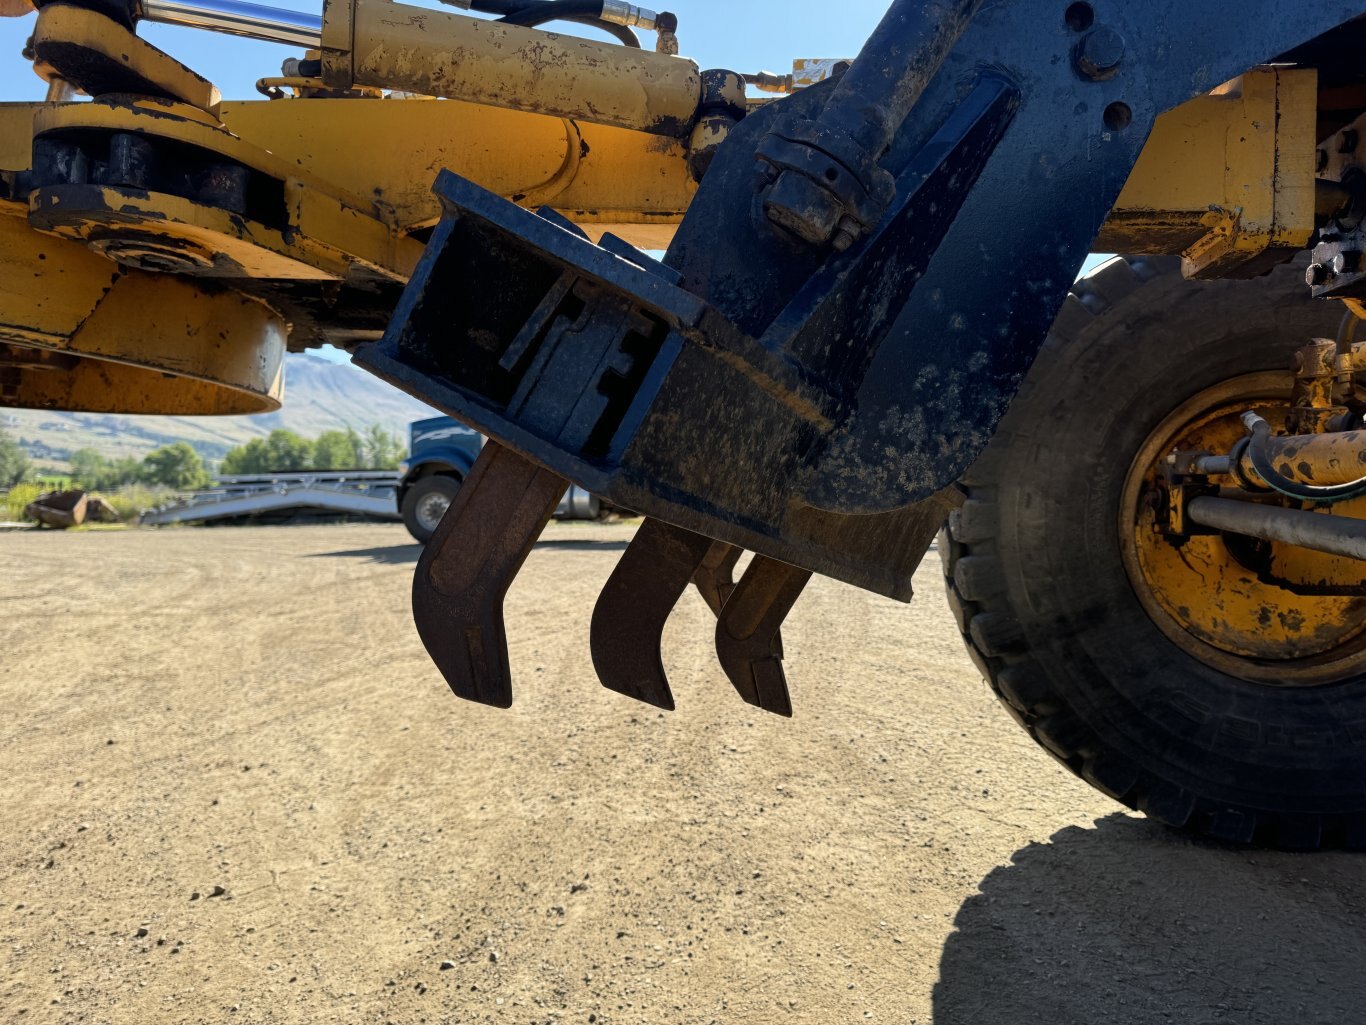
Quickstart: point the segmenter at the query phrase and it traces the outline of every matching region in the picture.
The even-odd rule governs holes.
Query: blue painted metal
[[[400,486],[400,504],[403,491],[435,464],[454,470],[462,477],[469,472],[485,440],[478,432],[449,417],[441,416],[412,422],[409,426],[409,450],[404,463],[405,469]]]
[[[979,453],[1018,387],[1159,113],[1343,24],[1366,9],[1361,0],[1244,0],[1238,3],[1114,0],[1092,3],[1087,24],[1064,16],[1070,5],[1054,0],[1006,0],[982,6],[946,53],[878,33],[855,64],[895,67],[893,51],[932,54],[937,62],[875,168],[896,183],[882,217],[841,252],[775,226],[764,210],[776,163],[854,195],[850,165],[821,169],[822,154],[838,163],[839,132],[821,134],[828,115],[842,118],[836,85],[805,90],[748,116],[721,147],[664,261],[672,274],[652,273],[647,260],[628,260],[445,171],[435,186],[445,210],[382,342],[362,348],[355,361],[605,498],[687,529],[900,598],[910,597],[910,576],[945,512],[947,489]],[[1348,60],[1349,55],[1329,44],[1299,50]]]

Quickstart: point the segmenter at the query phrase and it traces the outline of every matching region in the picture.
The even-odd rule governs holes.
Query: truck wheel
[[[1220,840],[1297,849],[1366,845],[1366,597],[1303,596],[1263,581],[1249,568],[1246,547],[1218,536],[1189,538],[1179,549],[1152,531],[1146,493],[1162,458],[1175,448],[1226,446],[1243,433],[1236,416],[1250,407],[1276,417],[1290,393],[1293,351],[1315,337],[1334,337],[1342,311],[1334,304],[1309,299],[1301,261],[1245,281],[1185,282],[1175,259],[1114,259],[1075,285],[1018,397],[985,451],[963,478],[967,501],[951,517],[940,540],[950,603],[973,659],[1009,712],[1058,760],[1104,793],[1163,822]]]
[[[425,544],[433,534],[460,487],[459,479],[446,475],[439,474],[419,479],[409,488],[402,501],[401,514],[405,525],[412,536],[420,543]]]

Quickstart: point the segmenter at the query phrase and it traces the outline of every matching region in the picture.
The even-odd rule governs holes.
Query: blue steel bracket
[[[445,210],[383,339],[357,353],[356,363],[615,504],[903,599],[910,598],[909,577],[930,537],[954,502],[951,496],[845,525],[847,537],[838,538],[841,521],[794,501],[801,453],[833,426],[841,412],[841,398],[785,352],[823,322],[840,316],[857,330],[879,304],[867,292],[877,286],[885,308],[912,281],[915,262],[887,247],[907,248],[906,222],[934,223],[929,189],[909,189],[893,215],[857,254],[836,260],[845,288],[836,290],[819,274],[763,340],[742,332],[707,302],[670,282],[671,272],[642,253],[624,253],[619,239],[597,246],[548,217],[528,212],[450,172],[441,173],[434,188]],[[952,160],[915,179],[922,185],[959,169]],[[901,567],[893,553],[913,550],[914,558]],[[987,91],[996,101],[1010,95],[1003,85]],[[680,438],[676,425],[701,424]]]
[[[820,167],[823,134],[792,127],[819,123],[838,83],[807,89],[758,110],[736,125],[708,171],[661,267],[611,238],[603,246],[444,171],[434,187],[445,211],[381,341],[360,349],[356,362],[590,491],[670,524],[898,598],[909,599],[911,574],[956,494],[952,485],[980,452],[1025,374],[1158,114],[1361,14],[1362,2],[1246,0],[1235,4],[1144,0],[1071,5],[1053,0],[1004,0],[977,8],[927,77],[877,164],[896,187],[880,218],[843,250],[809,244],[766,218],[762,204],[776,167],[830,180],[833,189],[856,198],[860,167]],[[1085,24],[1067,15],[1086,6]]]

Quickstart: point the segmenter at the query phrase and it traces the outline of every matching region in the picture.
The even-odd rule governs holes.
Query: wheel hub
[[[415,517],[424,530],[434,532],[450,506],[450,500],[447,496],[437,493],[433,493],[423,497],[416,505]]]
[[[1169,415],[1150,435],[1129,469],[1121,504],[1120,537],[1125,566],[1140,601],[1164,634],[1189,654],[1229,675],[1271,684],[1309,686],[1335,682],[1366,669],[1366,596],[1303,594],[1275,584],[1257,570],[1260,543],[1237,535],[1197,535],[1174,541],[1157,530],[1156,517],[1162,462],[1172,450],[1227,452],[1244,432],[1238,416],[1253,408],[1277,429],[1283,424],[1293,384],[1289,373],[1269,372],[1237,377],[1197,394]]]

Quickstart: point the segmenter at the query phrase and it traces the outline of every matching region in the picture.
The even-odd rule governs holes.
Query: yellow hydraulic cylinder
[[[1308,486],[1327,487],[1353,483],[1366,477],[1366,429],[1326,433],[1276,437],[1266,440],[1266,454],[1272,467],[1287,481]],[[1236,468],[1231,456],[1202,456],[1194,462],[1194,469],[1200,473],[1222,475],[1236,472],[1248,485],[1258,490],[1271,488],[1254,466],[1245,448],[1237,459]]]
[[[1366,477],[1366,431],[1358,430],[1309,435],[1295,435],[1271,439],[1267,447],[1267,453],[1275,469],[1286,478],[1297,483],[1314,486],[1330,486],[1348,484]],[[1254,480],[1260,479],[1245,453],[1240,462],[1244,474]]]
[[[324,10],[322,36],[322,78],[330,87],[373,86],[569,118],[679,138],[689,133],[701,98],[701,76],[696,64],[685,58],[379,0],[329,0]]]

